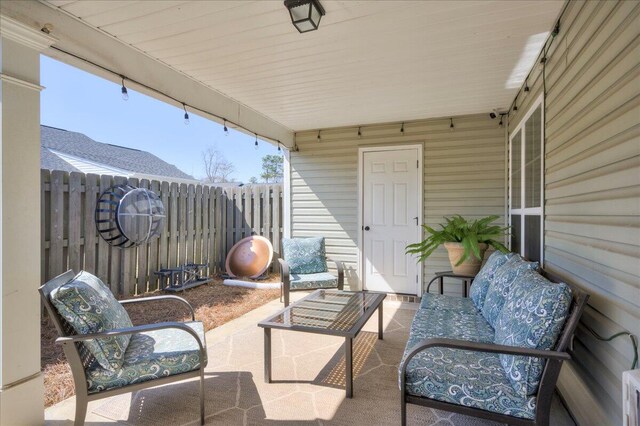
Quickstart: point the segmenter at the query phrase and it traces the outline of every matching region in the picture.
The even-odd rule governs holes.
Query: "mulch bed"
[[[203,322],[205,331],[211,330],[279,297],[281,291],[277,289],[270,289],[266,290],[224,286],[221,278],[215,278],[214,282],[187,290],[176,294],[189,301],[194,308],[196,315],[196,319]],[[41,359],[44,375],[45,397],[45,406],[48,407],[75,394],[72,374],[61,346],[54,343],[58,335],[52,323],[45,317],[41,323]],[[185,306],[175,302],[148,302],[140,305],[125,305],[134,325],[180,320],[191,320]],[[156,290],[136,297],[145,297],[166,294]],[[278,275],[273,275],[263,282],[279,282]]]

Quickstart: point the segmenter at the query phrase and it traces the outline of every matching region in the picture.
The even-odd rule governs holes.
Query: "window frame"
[[[510,249],[524,255],[525,249],[526,234],[525,221],[526,216],[540,216],[540,249],[539,260],[541,267],[544,265],[544,234],[545,228],[544,224],[545,220],[544,208],[545,200],[545,124],[545,114],[543,102],[544,98],[542,93],[535,101],[514,129],[509,135],[508,148],[509,148],[508,157],[509,164],[508,177],[508,215],[509,225],[513,226],[512,219],[512,215],[519,215],[520,219],[520,246],[516,251],[512,244],[512,238],[508,241]],[[541,122],[540,131],[540,141],[541,145],[540,150],[540,200],[539,207],[525,207],[526,203],[525,192],[527,186],[526,173],[526,123],[538,108],[540,108],[540,118]],[[512,204],[513,200],[513,185],[512,181],[513,177],[513,139],[520,132],[520,208],[513,208]]]

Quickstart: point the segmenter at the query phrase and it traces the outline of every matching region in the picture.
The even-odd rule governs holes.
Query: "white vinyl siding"
[[[474,219],[493,214],[499,215],[504,224],[506,193],[505,129],[498,126],[498,120],[491,120],[488,113],[453,118],[455,128],[451,131],[449,118],[405,122],[403,135],[400,123],[363,126],[361,130],[362,136],[358,138],[358,127],[352,127],[320,130],[321,141],[317,141],[318,130],[297,133],[296,141],[300,151],[291,153],[291,194],[292,233],[293,237],[326,236],[328,256],[346,262],[346,279],[351,288],[358,288],[358,239],[362,232],[358,227],[358,178],[358,148],[380,145],[411,144],[422,143],[424,148],[423,217],[421,222],[434,227],[443,222],[443,217],[458,214]],[[436,271],[451,270],[446,251],[442,249],[433,254],[423,267],[425,285]],[[461,288],[455,280],[444,289],[451,294],[460,294]]]
[[[589,292],[592,298],[581,321],[603,335],[608,336],[625,328],[640,337],[640,65],[640,3],[632,1],[588,2],[570,2],[560,24],[560,33],[550,49],[547,70],[545,184],[545,268]],[[598,342],[581,324],[577,331],[574,346],[574,359],[564,365],[559,382],[560,392],[580,425],[621,425],[621,374],[631,366],[633,351],[628,338],[618,338],[611,342]],[[542,92],[541,67],[536,67],[529,80],[530,92],[519,96],[517,114],[510,117],[510,130],[514,129]]]

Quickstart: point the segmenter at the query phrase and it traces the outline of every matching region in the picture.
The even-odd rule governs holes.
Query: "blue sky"
[[[236,171],[231,177],[246,183],[252,175],[259,178],[261,171],[261,160],[264,155],[278,153],[276,146],[261,140],[257,151],[254,146],[255,138],[232,130],[226,137],[221,125],[190,112],[190,125],[185,125],[182,110],[129,89],[129,100],[123,102],[119,85],[42,55],[41,60],[41,84],[46,87],[41,96],[41,124],[82,133],[97,141],[148,151],[196,178],[204,177],[201,152],[212,146],[223,153],[226,158],[234,164]]]

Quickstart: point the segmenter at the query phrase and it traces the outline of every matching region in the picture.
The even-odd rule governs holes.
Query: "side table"
[[[443,295],[444,278],[456,278],[461,280],[463,284],[462,297],[468,297],[469,289],[476,275],[457,274],[452,271],[441,271],[435,273],[435,277],[429,282],[426,289],[423,293],[428,293],[431,285],[437,280],[439,285],[439,293]]]

